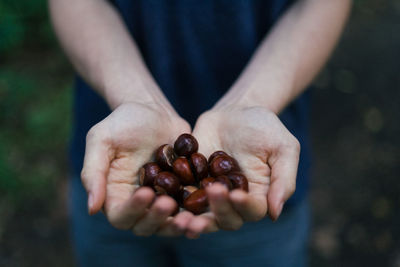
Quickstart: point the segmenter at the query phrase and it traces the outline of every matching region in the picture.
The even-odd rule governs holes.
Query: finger
[[[216,222],[214,214],[210,212],[208,212],[194,217],[190,222],[187,227],[187,230],[185,234],[187,238],[192,239],[197,239],[200,235],[201,234],[209,233],[218,231],[219,229]]]
[[[184,234],[189,223],[194,216],[191,212],[184,211],[179,213],[174,217],[169,217],[164,225],[161,226],[157,232],[157,235],[164,236],[179,236]]]
[[[133,195],[126,201],[121,204],[113,205],[113,203],[107,203],[106,208],[106,214],[109,219],[111,224],[118,229],[131,229],[136,221],[144,215],[151,206],[155,198],[155,195],[153,190],[147,187],[141,187],[133,193]]]
[[[176,229],[183,233],[186,231],[189,224],[194,217],[194,216],[191,212],[185,211],[179,213],[177,213],[179,214],[175,217],[173,222]]]
[[[268,162],[271,167],[271,183],[267,198],[268,200],[269,214],[274,221],[280,216],[284,204],[295,191],[296,187],[296,183],[297,171],[299,160],[300,146],[296,139],[293,145],[287,146],[280,148],[278,152],[271,156]]]
[[[106,179],[111,159],[112,158],[110,146],[108,141],[98,126],[94,126],[88,133],[86,139],[86,144],[83,168],[81,174],[82,183],[88,193],[88,211],[90,215],[97,213],[102,207],[105,201],[106,189]]]
[[[267,210],[267,198],[265,194],[249,194],[242,190],[235,190],[230,193],[230,199],[233,206],[237,213],[242,217],[244,221],[256,221],[260,220],[266,216]]]
[[[215,218],[218,224],[219,228],[226,230],[238,230],[242,226],[243,222],[242,218],[234,209],[230,201],[229,193],[226,187],[220,184],[216,183],[206,188],[208,198],[211,211],[215,214]]]
[[[167,196],[159,196],[155,201],[148,212],[141,218],[134,225],[132,230],[135,235],[144,236],[149,236],[155,233],[158,229],[176,209],[176,202],[171,198]]]

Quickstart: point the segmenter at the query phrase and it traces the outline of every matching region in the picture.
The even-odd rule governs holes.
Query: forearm
[[[256,52],[241,75],[229,91],[216,105],[216,109],[233,104],[245,106],[262,106],[276,113],[281,111],[310,84],[329,57],[339,37],[348,16],[352,0],[300,0],[290,8],[260,45]]]
[[[104,97],[112,109],[125,102],[156,103],[172,110],[171,106],[161,92],[148,70],[134,42],[130,36],[121,19],[112,6],[105,0],[49,0],[50,12],[55,30],[63,47],[77,71],[89,82],[94,89]]]

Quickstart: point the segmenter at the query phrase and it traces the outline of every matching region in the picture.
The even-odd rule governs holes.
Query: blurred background
[[[314,213],[311,243],[311,266],[379,266],[400,267],[400,140],[396,138],[400,131],[400,0],[358,0],[355,4],[349,24],[339,45],[330,61],[316,80],[313,94],[312,135],[314,158],[311,198]],[[0,5],[0,266],[73,266],[73,256],[68,237],[68,222],[66,201],[66,182],[68,178],[67,146],[71,122],[72,102],[72,83],[73,71],[58,46],[49,24],[45,0],[1,0]]]

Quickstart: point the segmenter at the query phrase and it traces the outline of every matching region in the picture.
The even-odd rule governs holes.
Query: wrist
[[[103,86],[104,90],[101,90],[103,96],[106,101],[111,109],[113,110],[122,105],[131,103],[136,104],[142,104],[147,105],[161,109],[168,114],[177,114],[172,106],[163,94],[155,82],[151,79],[143,80],[145,79],[126,79],[121,78],[114,80],[110,80]]]
[[[288,101],[285,97],[284,92],[288,90],[282,90],[274,88],[274,90],[270,90],[264,87],[255,87],[249,86],[247,87],[235,87],[231,88],[228,93],[212,108],[216,110],[223,109],[229,109],[233,107],[249,108],[252,107],[261,107],[270,111],[278,115],[286,105]]]
[[[122,88],[111,86],[106,87],[102,92],[104,98],[108,104],[111,109],[113,110],[120,106],[124,104],[135,103],[143,103],[141,104],[150,103],[157,103],[160,101],[155,96],[149,93],[148,89],[142,86],[130,85]]]

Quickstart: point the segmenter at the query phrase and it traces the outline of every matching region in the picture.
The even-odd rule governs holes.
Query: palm
[[[133,222],[124,221],[123,211],[126,204],[138,186],[138,170],[145,162],[149,161],[155,148],[162,143],[171,143],[181,132],[190,132],[190,128],[187,123],[177,117],[173,118],[168,117],[158,111],[139,104],[132,104],[117,109],[108,117],[98,125],[107,136],[108,147],[109,167],[107,175],[106,193],[106,197],[104,205],[104,210],[109,220],[113,225],[117,225],[122,228],[128,228]]]
[[[253,115],[253,111],[234,110],[228,113],[220,112],[212,112],[204,114],[197,124],[194,130],[194,135],[198,138],[202,152],[208,155],[217,150],[223,150],[238,160],[242,170],[248,178],[249,184],[249,194],[257,198],[258,209],[267,211],[267,201],[266,196],[269,188],[271,169],[267,163],[268,159],[268,155],[267,151],[263,150],[259,143],[260,138],[273,141],[274,133],[269,133],[264,131],[260,128],[269,123],[266,116],[263,121],[254,121]]]
[[[271,204],[274,206],[275,219],[277,213],[276,202],[282,198],[282,186],[274,186],[278,189],[271,190],[272,181],[278,177],[282,164],[275,164],[280,152],[287,145],[291,149],[297,141],[286,129],[275,115],[267,110],[257,107],[247,108],[234,107],[230,109],[211,111],[206,113],[201,116],[197,123],[193,133],[198,139],[202,152],[208,155],[217,150],[223,150],[237,159],[243,172],[247,176],[249,183],[249,194],[240,198],[248,203],[243,213],[245,220],[257,220],[264,217]]]

